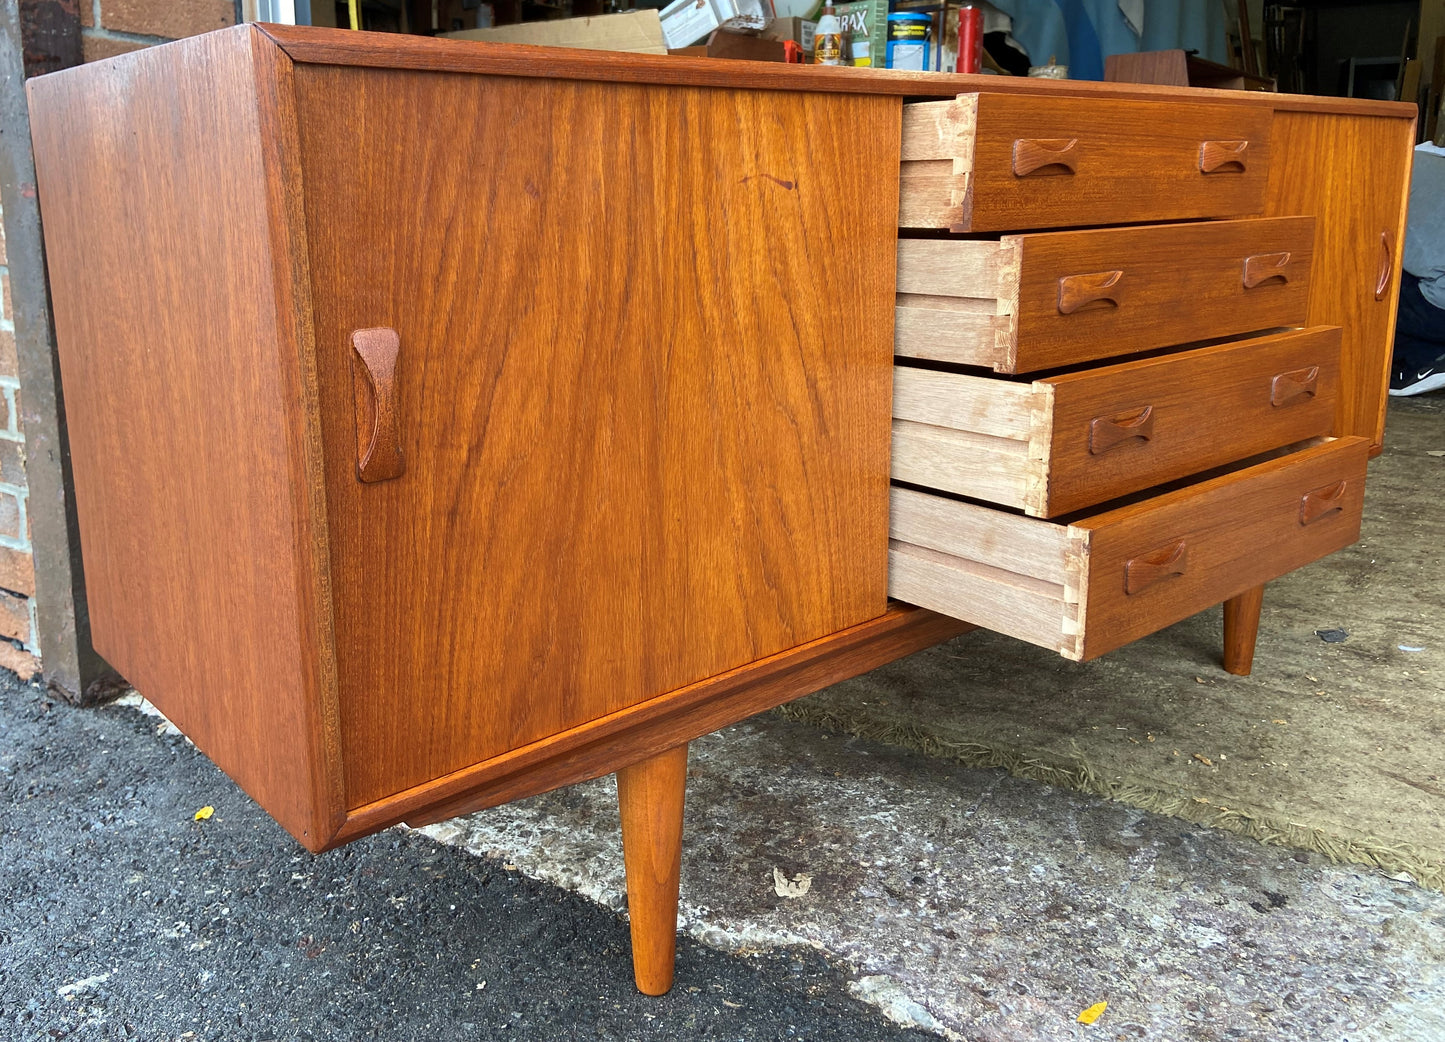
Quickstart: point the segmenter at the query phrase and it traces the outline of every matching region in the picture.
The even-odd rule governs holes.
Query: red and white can
[[[956,72],[961,73],[980,73],[982,66],[983,40],[983,11],[976,6],[968,5],[959,9],[959,30]]]

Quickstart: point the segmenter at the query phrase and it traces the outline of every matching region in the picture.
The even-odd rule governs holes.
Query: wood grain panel
[[[333,664],[330,653],[325,520],[310,352],[310,314],[295,155],[289,60],[253,27],[240,27],[30,81],[31,110],[92,627],[96,648],[289,831],[313,850],[328,842],[343,817]]]
[[[1214,100],[1271,110],[1319,112],[1338,111],[1411,119],[1414,107],[1396,102],[1297,95],[1242,93],[1238,91],[1131,84],[911,72],[897,70],[847,68],[632,54],[279,25],[263,27],[298,62],[395,69],[417,69],[556,79],[820,92],[841,92],[913,97],[947,97],[978,91],[1072,97],[1132,99],[1166,96],[1189,101]]]
[[[1270,450],[1328,433],[1338,388],[1339,329],[1322,327],[1225,344],[1051,378],[1053,409],[1047,497],[1041,516],[1056,516]],[[1149,409],[1152,428],[1149,439],[1128,438],[1112,446],[1101,446],[1091,435],[1095,422],[1132,418]],[[1277,383],[1293,374],[1309,384],[1293,395],[1276,394]]]
[[[1414,120],[1283,112],[1274,119],[1275,157],[1267,189],[1266,212],[1277,215],[1309,213],[1316,216],[1316,244],[1309,307],[1309,323],[1343,326],[1341,395],[1337,399],[1334,434],[1368,437],[1375,452],[1381,451],[1399,285],[1400,253],[1404,235],[1409,176],[1414,138]],[[1387,282],[1384,294],[1376,295],[1382,271]]]
[[[642,701],[881,615],[886,605],[887,462],[895,247],[890,233],[899,103],[891,98],[642,87],[304,66],[296,70],[306,182],[328,188],[308,206],[349,806],[358,807]],[[394,328],[400,337],[396,418],[407,472],[382,484],[358,484],[348,351],[353,329]]]
[[[950,101],[914,104],[905,116],[899,226],[978,232],[1260,214],[1271,153],[1269,111],[1248,106],[1177,100],[1143,101],[979,93]],[[919,112],[937,113],[934,119],[919,121]],[[1214,163],[1215,154],[1238,161]]]
[[[1031,384],[902,365],[895,367],[892,474],[895,480],[1018,508],[1035,517],[1057,516],[1329,432],[1338,388],[1339,329],[1321,327],[1237,341],[1064,374]]]
[[[333,846],[404,821],[413,825],[427,824],[610,773],[673,746],[941,642],[974,628],[965,622],[906,605],[892,604],[884,616],[658,697],[352,811]]]
[[[1074,523],[1088,533],[1089,575],[1084,607],[1084,659],[1091,659],[1352,544],[1359,537],[1368,442],[1356,437],[1327,442],[1245,470]],[[1181,575],[1162,579],[1130,595],[1126,589],[1128,563],[1182,545],[1187,553],[1187,566]],[[1337,509],[1316,517],[1303,510],[1305,496],[1338,488]]]
[[[1332,440],[1067,524],[1017,517],[999,510],[913,490],[894,489],[889,589],[896,598],[1046,647],[1072,659],[1092,659],[1347,546],[1359,537],[1367,443],[1361,438]]]
[[[1250,220],[1021,236],[1017,313],[1017,372],[1030,372],[1096,359],[1200,340],[1306,323],[1315,221],[1304,217],[1278,220]],[[1100,302],[1063,315],[1060,308],[1060,280],[1085,273],[1119,271],[1122,275],[1110,290],[1115,303]],[[1249,257],[1285,257],[1270,277],[1251,288],[1244,288],[1244,266]]]
[[[895,340],[897,355],[986,366],[1006,373],[1028,373],[1195,341],[1302,324],[1307,320],[1314,231],[1311,217],[1299,217],[1069,231],[1003,237],[1000,241],[900,239]],[[1093,279],[1108,285],[1096,301],[1065,303],[1065,287]]]

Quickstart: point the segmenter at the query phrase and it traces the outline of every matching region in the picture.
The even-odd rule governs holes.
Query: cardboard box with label
[[[813,38],[817,23],[814,20],[796,16],[774,18],[762,34],[764,38],[783,41],[792,40],[798,43],[810,61],[814,48]]]
[[[881,68],[885,66],[887,22],[889,10],[888,0],[852,0],[852,2],[837,4],[835,9],[842,26],[846,52],[854,66],[875,66]]]
[[[639,53],[665,54],[667,49],[658,12],[653,9],[626,13],[523,23],[449,33],[447,37],[506,43],[534,44],[589,49],[624,51]]]

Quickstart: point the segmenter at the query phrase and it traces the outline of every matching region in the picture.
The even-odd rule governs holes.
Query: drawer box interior
[[[997,240],[899,239],[895,351],[900,356],[982,366],[1006,373],[1027,373],[1190,342],[1306,323],[1315,221],[1307,216],[1001,236]]]
[[[1338,327],[1319,327],[1227,343],[1054,376],[1030,383],[903,365],[895,366],[891,471],[893,479],[1016,507],[1033,516],[1055,516],[1330,432],[1338,384],[1340,335]]]
[[[1075,660],[1088,660],[1352,544],[1358,539],[1368,441],[1360,438],[1326,439],[1291,453],[1129,504],[1065,522],[1034,519],[923,491],[895,486],[891,496],[890,547],[890,596],[1040,645]]]
[[[1272,111],[1263,104],[1052,97],[981,93],[903,107],[899,226],[957,231],[995,231],[1254,215],[1264,211]]]

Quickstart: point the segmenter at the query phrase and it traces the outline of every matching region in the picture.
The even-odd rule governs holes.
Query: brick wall
[[[19,420],[19,380],[8,265],[4,245],[3,226],[0,226],[0,666],[10,668],[26,680],[37,672],[39,649],[36,637],[34,596],[35,586],[27,511],[27,489],[24,466],[24,436]]]
[[[35,584],[28,516],[24,432],[19,420],[19,382],[8,264],[0,226],[0,668],[10,669],[29,680],[40,667],[34,602]],[[236,0],[79,0],[82,28],[82,54],[87,62],[231,25],[237,21]]]
[[[237,14],[235,0],[79,0],[82,25],[83,59],[88,62],[148,46],[221,28],[235,24]]]

